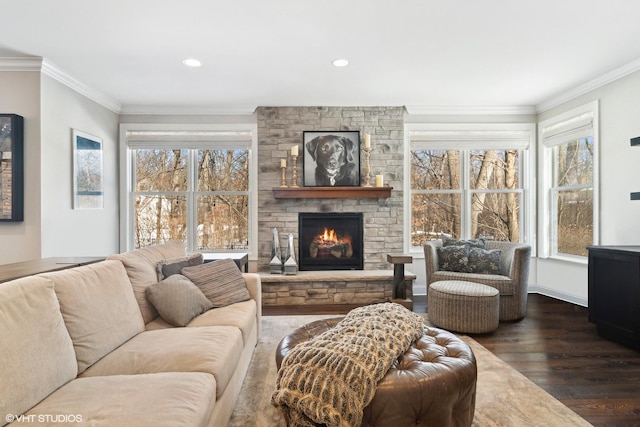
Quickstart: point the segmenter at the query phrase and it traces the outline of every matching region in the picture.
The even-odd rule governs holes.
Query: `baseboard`
[[[588,307],[588,300],[582,298],[575,295],[562,292],[542,286],[538,285],[534,285],[528,287],[528,293],[535,293],[546,296],[563,301],[584,307]]]

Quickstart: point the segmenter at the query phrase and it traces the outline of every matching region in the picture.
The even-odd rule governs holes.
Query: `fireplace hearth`
[[[303,271],[324,270],[363,270],[363,218],[362,213],[299,213],[299,269]]]

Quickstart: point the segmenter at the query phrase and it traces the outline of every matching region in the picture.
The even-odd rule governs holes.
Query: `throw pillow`
[[[453,246],[458,246],[463,245],[469,248],[480,248],[485,249],[485,240],[481,238],[479,239],[465,240],[461,240],[451,239],[447,237],[443,237],[442,241],[444,247]]]
[[[233,260],[229,259],[223,259],[196,266],[182,268],[182,274],[196,284],[215,307],[222,307],[235,303],[249,300],[250,296],[241,272]]]
[[[158,262],[157,266],[158,282],[174,274],[180,274],[182,269],[182,268],[192,266],[203,264],[203,255],[200,253],[196,253],[188,256],[166,259]]]
[[[500,264],[501,250],[497,249],[489,250],[477,248],[471,248],[468,257],[468,264],[469,272],[473,273],[488,274],[501,274],[500,269]]]
[[[195,317],[212,308],[212,304],[197,286],[184,276],[175,274],[153,285],[148,286],[145,291],[148,299],[155,307],[163,319],[169,323],[176,326],[185,326]]]
[[[464,245],[458,246],[437,247],[438,262],[438,266],[440,270],[459,272],[468,272],[468,257],[469,251],[468,247]]]

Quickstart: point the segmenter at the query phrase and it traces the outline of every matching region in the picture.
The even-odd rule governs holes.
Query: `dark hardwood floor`
[[[528,302],[527,316],[519,321],[501,323],[498,330],[491,334],[473,335],[475,340],[595,426],[640,426],[640,352],[601,338],[597,334],[595,325],[587,321],[587,308],[564,302],[537,294],[530,294]],[[414,311],[424,312],[427,304],[420,298],[414,305]]]
[[[498,330],[491,334],[473,335],[474,339],[589,422],[595,426],[616,426],[623,427],[640,426],[640,352],[601,338],[597,334],[595,325],[587,321],[587,309],[579,306],[536,294],[530,294],[527,315],[523,320],[512,322],[502,322]],[[344,314],[345,310],[338,310],[334,307],[318,307],[304,306],[296,310],[272,308],[263,310],[264,315],[291,314]],[[426,307],[425,296],[415,296],[414,301],[414,311],[425,313]]]

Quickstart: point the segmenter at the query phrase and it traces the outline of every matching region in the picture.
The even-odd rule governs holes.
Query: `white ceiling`
[[[0,27],[0,57],[27,56],[42,57],[51,68],[114,100],[121,112],[172,111],[240,111],[261,106],[288,106],[401,105],[425,107],[534,107],[614,70],[637,63],[640,58],[640,1],[636,0],[339,0],[54,0],[5,1],[0,7],[3,18]],[[180,62],[187,57],[197,57],[204,65],[199,69],[189,69]],[[332,59],[347,58],[351,64],[344,69],[331,66]]]

